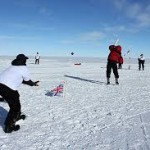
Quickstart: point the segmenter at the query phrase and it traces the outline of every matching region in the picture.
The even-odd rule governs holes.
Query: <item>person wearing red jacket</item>
[[[114,45],[110,45],[109,48],[110,52],[108,56],[107,68],[106,72],[107,80],[107,84],[110,84],[110,81],[111,69],[113,69],[114,77],[115,75],[115,80],[116,84],[119,84],[118,80],[119,76],[118,72],[117,63],[119,63],[119,60],[121,56],[121,49],[122,49],[120,45],[116,46]]]

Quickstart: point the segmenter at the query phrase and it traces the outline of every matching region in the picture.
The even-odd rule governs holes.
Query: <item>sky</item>
[[[27,55],[35,55],[38,51],[41,56],[70,56],[73,51],[75,56],[88,57],[107,57],[109,53],[108,48],[110,44],[114,44],[117,39],[119,39],[118,44],[122,46],[122,53],[127,56],[126,54],[129,49],[130,51],[130,57],[138,57],[142,52],[146,57],[150,57],[149,45],[150,41],[150,0],[80,0],[0,0],[0,55],[16,55],[19,53],[24,53]]]

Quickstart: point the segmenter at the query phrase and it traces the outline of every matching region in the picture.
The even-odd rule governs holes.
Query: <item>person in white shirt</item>
[[[39,64],[40,57],[38,51],[35,57],[35,64]]]
[[[9,67],[5,70],[0,73],[0,93],[1,99],[4,99],[8,104],[10,109],[6,118],[4,125],[5,125],[4,132],[7,133],[11,133],[14,129],[15,131],[15,122],[20,119],[21,113],[21,106],[19,96],[20,98],[20,96],[17,90],[17,86],[18,88],[22,83],[25,84],[32,86],[38,86],[38,82],[40,81],[33,82],[30,78],[30,75],[28,70],[26,66],[26,60],[29,58],[23,54],[20,54],[16,56],[16,60],[15,58],[11,63],[11,66]],[[20,129],[20,126],[19,127]]]
[[[142,70],[144,70],[145,59],[143,54],[142,53],[138,59],[139,71],[141,70],[141,66],[142,66]]]

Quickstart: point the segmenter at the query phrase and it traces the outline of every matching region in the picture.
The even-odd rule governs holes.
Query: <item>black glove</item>
[[[24,81],[21,83],[26,84],[32,86],[38,86],[38,84],[36,84],[40,81],[33,82],[32,80],[26,81],[22,80]]]
[[[34,84],[34,86],[40,86],[38,85],[39,81],[35,81]]]

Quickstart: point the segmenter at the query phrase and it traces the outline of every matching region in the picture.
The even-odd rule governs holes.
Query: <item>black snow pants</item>
[[[107,78],[110,78],[111,73],[111,69],[113,69],[113,71],[115,78],[119,78],[118,70],[117,65],[117,63],[109,61],[108,60],[106,74]]]
[[[39,59],[35,59],[35,64],[39,64]]]
[[[5,99],[5,100],[8,104],[10,109],[7,115],[5,122],[4,121],[5,126],[10,126],[14,125],[14,124],[19,116],[20,116],[21,112],[21,107],[19,98],[20,96],[18,92],[18,91],[13,90],[5,85],[0,83],[0,94],[3,99]]]
[[[144,65],[145,61],[143,60],[139,60],[138,64],[139,62],[139,70],[141,70],[141,66],[142,66],[142,70],[144,70]]]

